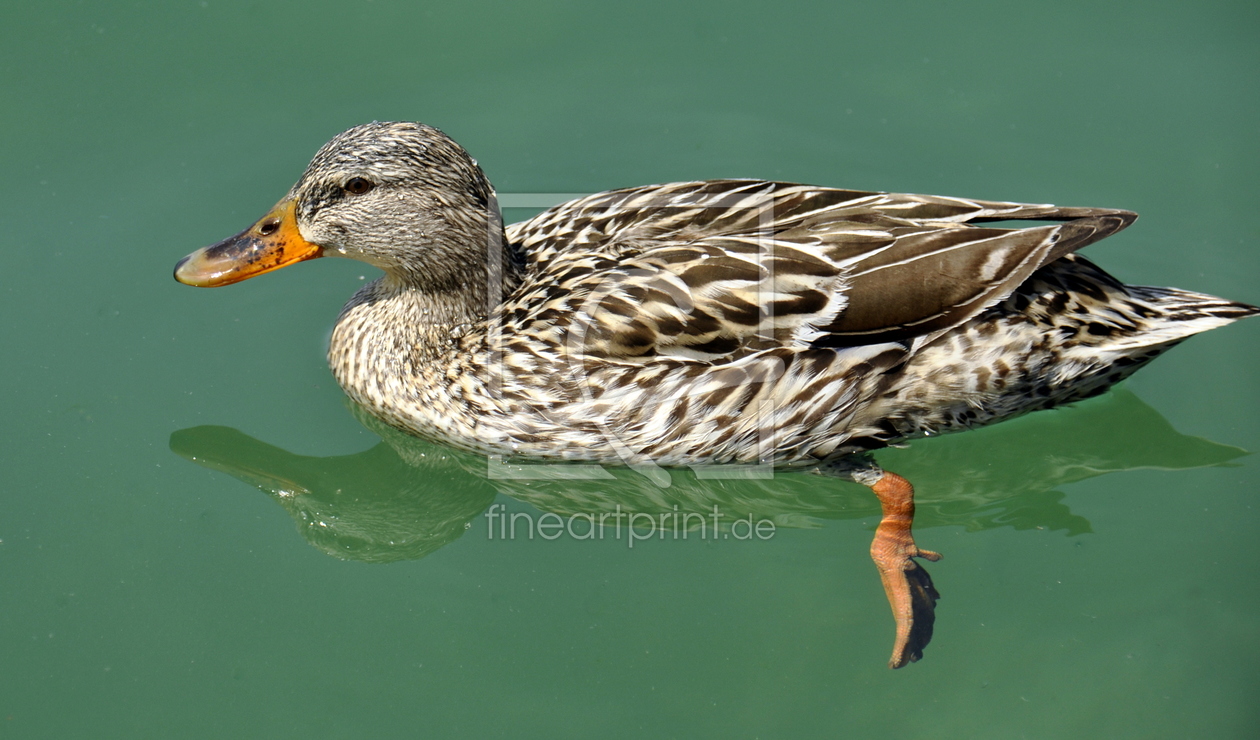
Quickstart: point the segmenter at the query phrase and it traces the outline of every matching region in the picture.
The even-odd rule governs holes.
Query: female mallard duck
[[[187,285],[219,287],[320,255],[352,257],[383,269],[384,277],[360,290],[340,312],[328,353],[336,379],[351,398],[390,425],[416,435],[490,454],[605,463],[675,465],[759,463],[838,474],[873,488],[884,510],[871,548],[898,624],[892,667],[918,659],[930,636],[937,591],[914,558],[939,559],[912,540],[913,490],[904,479],[878,468],[865,452],[907,438],[975,427],[1099,393],[1188,336],[1260,312],[1255,307],[1176,289],[1126,286],[1072,252],[1129,226],[1133,212],[853,191],[753,180],[673,183],[600,193],[560,205],[504,230],[493,189],[472,157],[439,130],[417,123],[371,123],[345,131],[322,148],[287,196],[250,229],[180,260],[174,276]],[[1017,219],[1059,222],[1011,229],[987,223]]]

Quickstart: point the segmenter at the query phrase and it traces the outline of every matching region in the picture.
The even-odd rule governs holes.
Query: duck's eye
[[[372,182],[364,178],[355,176],[345,182],[342,189],[351,194],[358,195],[363,194],[371,190],[374,186]]]

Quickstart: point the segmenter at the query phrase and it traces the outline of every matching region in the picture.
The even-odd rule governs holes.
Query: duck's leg
[[[896,624],[896,638],[889,666],[895,669],[920,659],[924,648],[932,637],[935,605],[940,596],[926,570],[912,559],[920,558],[936,562],[941,557],[938,553],[917,548],[911,533],[914,512],[913,487],[905,478],[881,469],[869,457],[858,460],[847,460],[826,467],[823,472],[836,474],[867,486],[875,493],[881,503],[882,517],[871,546],[871,555],[878,569]]]
[[[879,499],[882,507],[882,517],[871,546],[871,555],[877,567],[896,622],[896,638],[889,666],[895,669],[920,659],[924,648],[932,638],[935,602],[940,598],[927,571],[912,559],[918,557],[934,562],[942,558],[937,552],[917,548],[911,533],[914,511],[913,488],[907,480],[896,474],[884,471],[879,479],[869,486]]]

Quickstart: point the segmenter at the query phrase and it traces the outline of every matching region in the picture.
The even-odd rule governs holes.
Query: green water
[[[319,145],[343,128],[372,119],[416,119],[441,127],[473,152],[502,194],[573,193],[686,178],[767,177],[845,187],[1136,209],[1143,219],[1087,253],[1129,282],[1174,285],[1260,303],[1260,236],[1253,213],[1260,186],[1260,8],[1253,3],[964,3],[806,4],[646,2],[601,8],[575,3],[208,3],[48,3],[9,7],[0,31],[0,161],[4,162],[3,413],[9,428],[0,453],[0,738],[714,737],[1247,738],[1260,730],[1260,592],[1253,570],[1260,552],[1260,381],[1260,319],[1191,339],[1105,398],[880,456],[920,487],[919,543],[946,556],[930,569],[944,597],[925,660],[895,673],[885,668],[893,627],[867,548],[879,510],[862,488],[810,476],[701,482],[680,472],[667,490],[632,472],[604,481],[523,481],[490,477],[485,465],[429,447],[395,450],[357,421],[326,369],[322,347],[338,309],[372,269],[346,261],[318,260],[222,290],[191,290],[169,277],[178,257],[248,226],[284,193]],[[713,504],[778,523],[770,539],[499,539],[482,512],[495,503],[513,513],[589,511],[607,505],[703,508]]]

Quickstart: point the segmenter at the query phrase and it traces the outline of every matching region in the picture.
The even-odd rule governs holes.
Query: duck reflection
[[[421,558],[455,540],[476,525],[481,533],[489,532],[478,518],[495,515],[494,500],[499,493],[561,518],[583,517],[582,532],[590,521],[626,528],[629,517],[599,516],[613,512],[673,515],[674,523],[690,513],[692,526],[720,511],[722,523],[770,521],[775,527],[817,528],[826,520],[880,518],[880,506],[866,487],[829,479],[825,484],[808,474],[761,471],[602,468],[582,465],[517,465],[457,451],[399,433],[353,405],[355,416],[383,440],[371,449],[350,455],[323,457],[298,456],[225,426],[200,426],[173,432],[169,446],[176,453],[203,466],[228,473],[266,493],[290,513],[303,537],[319,550],[339,558],[378,563]],[[1049,529],[1075,535],[1091,531],[1089,522],[1069,509],[1057,487],[1110,472],[1139,469],[1183,469],[1220,465],[1247,454],[1245,450],[1178,433],[1160,414],[1123,388],[1101,397],[965,434],[916,441],[910,446],[879,451],[879,462],[918,483],[916,527],[961,526],[972,531],[1002,527]],[[931,615],[921,626],[921,645],[931,638]]]
[[[778,527],[815,528],[824,520],[878,517],[880,507],[865,488],[852,483],[820,485],[813,475],[778,472],[770,479],[719,470],[658,469],[647,475],[631,469],[551,465],[510,465],[440,446],[397,432],[352,405],[352,412],[383,441],[367,451],[343,456],[315,457],[296,455],[225,426],[200,426],[173,432],[169,444],[176,453],[203,466],[225,472],[267,493],[290,513],[303,536],[316,548],[339,558],[379,563],[420,558],[459,538],[500,493],[563,517],[611,512],[672,512],[709,514],[716,505],[727,523],[735,519],[770,520]],[[1005,526],[1055,530],[1075,535],[1091,531],[1087,520],[1071,512],[1056,487],[1111,472],[1140,469],[1184,469],[1220,465],[1247,454],[1245,450],[1178,433],[1161,415],[1130,392],[1120,388],[1100,398],[966,434],[914,441],[911,446],[880,451],[879,462],[919,482],[916,527],[959,525],[973,531]],[[605,526],[627,520],[606,518]]]

